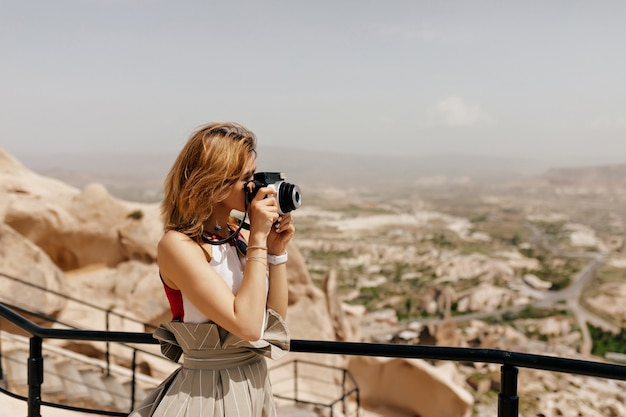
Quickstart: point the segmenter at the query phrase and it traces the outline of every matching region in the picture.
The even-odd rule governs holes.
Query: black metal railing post
[[[294,394],[295,402],[298,403],[298,362],[297,358],[294,362]]]
[[[356,390],[356,398],[357,416],[355,417],[359,417],[360,411],[360,392],[357,388]]]
[[[106,346],[105,354],[106,366],[106,375],[107,377],[111,375],[110,372],[110,343],[111,342],[107,341],[105,342]],[[105,327],[106,331],[110,331],[110,318],[109,320],[111,310],[109,308],[106,312],[105,317]]]
[[[343,415],[346,415],[347,411],[346,406],[346,377],[347,371],[345,368],[342,372],[342,407]]]
[[[30,337],[30,349],[28,361],[28,417],[41,417],[40,411],[41,405],[41,386],[43,382],[44,371],[42,349],[42,338],[37,336]]]
[[[4,373],[2,365],[2,358],[3,354],[2,343],[2,323],[0,319],[0,381],[4,381]]]
[[[498,417],[518,417],[519,407],[519,398],[517,394],[517,382],[518,370],[515,366],[507,365],[503,365],[501,368],[501,385],[500,392],[498,396]]]
[[[133,411],[135,406],[136,386],[136,365],[137,349],[133,349],[132,364],[131,390],[131,403],[129,412]]]
[[[377,357],[391,357],[429,359],[460,362],[492,363],[501,365],[501,386],[498,398],[498,417],[518,417],[519,409],[519,398],[517,394],[518,376],[518,367],[615,380],[626,381],[626,366],[612,363],[532,354],[494,349],[416,345],[400,345],[394,344],[291,339],[290,352]],[[120,417],[126,417],[128,413],[91,409],[43,401],[41,395],[43,380],[44,359],[42,353],[42,339],[49,339],[120,343],[159,344],[150,332],[132,332],[67,329],[52,328],[39,326],[0,302],[0,316],[32,336],[30,340],[30,354],[28,360],[28,398],[0,388],[0,394],[6,394],[28,403],[28,417],[41,417],[40,412],[41,405],[83,412]],[[326,405],[299,399],[298,386],[298,360],[294,364],[294,395],[296,402],[320,405]],[[131,392],[132,400],[131,409],[134,408],[137,362],[135,349],[133,355],[133,380]],[[357,405],[360,405],[360,393],[357,388],[356,393]],[[353,375],[348,374],[354,384]]]

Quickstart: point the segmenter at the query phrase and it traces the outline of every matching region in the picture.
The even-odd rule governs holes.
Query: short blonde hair
[[[164,198],[162,204],[162,212],[165,230],[177,230],[187,235],[194,240],[199,241],[204,231],[203,225],[212,214],[214,205],[226,199],[230,193],[230,189],[241,177],[249,159],[256,156],[256,138],[253,132],[236,123],[229,122],[225,123],[214,123],[203,126],[194,132],[178,156],[165,180],[164,187]]]

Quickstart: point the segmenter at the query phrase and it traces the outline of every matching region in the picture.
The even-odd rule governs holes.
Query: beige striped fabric
[[[163,324],[155,331],[154,337],[160,340],[162,354],[177,362],[182,354],[183,364],[151,393],[128,417],[210,417],[271,417],[277,415],[272,395],[265,357],[278,359],[286,354],[289,348],[289,333],[286,324],[278,314],[269,308],[266,315],[266,323],[263,338],[254,342],[245,341],[231,334],[214,323],[190,324],[178,322],[170,322]]]

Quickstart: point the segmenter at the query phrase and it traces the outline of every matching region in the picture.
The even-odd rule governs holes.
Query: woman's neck
[[[218,235],[225,233],[228,233],[228,222],[230,217],[230,213],[226,213],[214,212],[212,216],[204,223],[204,228],[206,232],[212,234],[214,233]]]

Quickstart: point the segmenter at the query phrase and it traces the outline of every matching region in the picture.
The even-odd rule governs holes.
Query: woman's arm
[[[175,231],[168,231],[160,241],[158,247],[158,262],[161,274],[166,284],[175,289],[179,289],[199,311],[233,334],[245,340],[258,340],[261,336],[267,300],[266,280],[267,276],[267,260],[265,256],[257,258],[248,256],[242,282],[236,297],[214,268],[207,262],[202,248],[186,235]],[[284,235],[278,241],[283,240],[286,234],[281,233],[280,227],[269,232],[278,216],[275,198],[264,198],[276,192],[271,188],[265,187],[260,189],[248,208],[250,219],[249,246],[270,247],[270,235]],[[272,248],[278,248],[273,243]]]
[[[269,264],[269,290],[267,300],[267,306],[273,309],[284,318],[286,317],[288,302],[288,285],[286,263],[275,265]],[[286,253],[286,246],[293,236],[295,232],[291,213],[280,216],[279,220],[274,226],[267,239],[268,247],[268,253],[271,255],[281,255]]]
[[[266,300],[266,266],[264,262],[247,262],[242,283],[237,296],[233,294],[222,278],[208,262],[201,247],[184,234],[170,230],[160,241],[158,247],[158,260],[160,272],[163,279],[168,286],[181,291],[198,310],[225,329],[244,340],[256,340],[260,339]]]
[[[288,303],[288,284],[286,268],[286,263],[278,265],[269,265],[269,290],[267,300],[267,306],[277,312],[281,317],[286,318]]]

